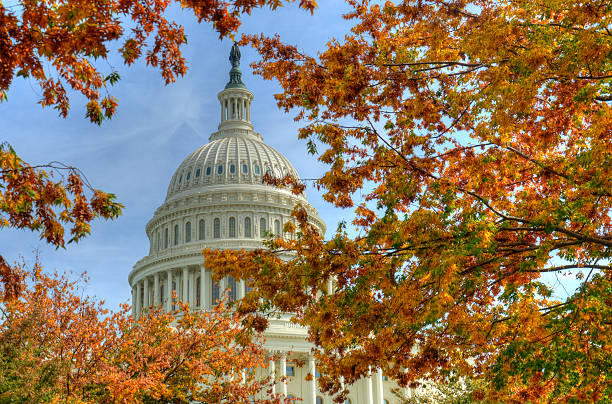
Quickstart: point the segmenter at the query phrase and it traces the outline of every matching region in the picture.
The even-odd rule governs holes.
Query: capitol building
[[[239,67],[240,51],[235,44],[230,55],[231,64],[230,80],[218,96],[220,110],[218,131],[211,134],[208,143],[198,148],[185,158],[172,176],[165,201],[154,213],[153,218],[146,224],[146,233],[150,241],[148,254],[136,263],[129,275],[134,313],[138,314],[147,307],[160,306],[169,311],[173,310],[172,291],[196,310],[206,310],[214,305],[224,293],[228,293],[231,299],[241,299],[246,293],[245,281],[226,277],[218,283],[212,280],[210,271],[203,267],[202,249],[260,249],[269,234],[281,235],[284,224],[293,220],[291,213],[295,205],[299,203],[306,208],[311,222],[324,234],[326,225],[303,194],[295,195],[288,190],[262,184],[262,178],[265,172],[277,177],[289,174],[300,178],[291,162],[279,152],[264,142],[261,134],[255,131],[251,118],[251,106],[254,96],[243,84]],[[274,393],[297,398],[308,404],[332,404],[332,398],[320,392],[316,382],[317,367],[311,351],[313,346],[307,339],[307,330],[291,322],[289,314],[284,316],[271,318],[268,329],[264,332],[266,352],[270,354],[270,363],[267,369],[256,370],[263,375],[272,375],[277,380],[274,386]],[[391,391],[396,385],[384,377],[381,372],[373,368],[369,376],[350,386],[345,386],[349,391],[347,404],[379,404],[400,403],[399,399]],[[308,373],[315,377],[307,378]]]

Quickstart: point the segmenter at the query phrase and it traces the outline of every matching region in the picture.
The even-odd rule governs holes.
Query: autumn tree
[[[86,278],[71,280],[65,275],[44,273],[38,264],[30,271],[22,265],[15,265],[15,271],[26,280],[24,291],[19,297],[0,304],[0,402],[78,402],[82,403],[149,402],[219,402],[223,401],[247,403],[251,396],[268,387],[266,379],[255,380],[253,374],[243,370],[266,365],[263,347],[242,329],[239,317],[221,303],[207,312],[191,313],[186,305],[180,312],[171,314],[155,311],[134,320],[126,305],[115,313],[105,310],[103,302],[84,296]]]
[[[276,37],[248,36],[243,39],[258,49],[262,59],[253,66],[264,78],[277,80],[283,91],[276,96],[280,109],[295,110],[303,125],[298,135],[329,169],[316,183],[327,201],[354,213],[353,223],[341,223],[332,239],[324,240],[299,206],[294,213],[299,223],[295,240],[274,240],[269,251],[205,251],[207,267],[216,267],[217,274],[249,279],[257,291],[248,296],[238,310],[256,315],[272,306],[296,314],[296,321],[308,326],[322,366],[321,388],[339,393],[341,375],[348,384],[365,375],[372,364],[403,385],[415,385],[419,380],[442,381],[451,375],[487,380],[486,387],[473,392],[473,399],[508,402],[586,401],[607,402],[612,398],[612,269],[610,265],[612,172],[612,32],[612,7],[605,1],[548,0],[529,1],[435,0],[380,2],[349,0],[351,11],[343,17],[353,26],[343,39],[333,39],[314,57]],[[550,288],[550,277],[573,278],[579,286],[566,297]],[[294,259],[283,261],[275,253],[285,250],[294,251]]]

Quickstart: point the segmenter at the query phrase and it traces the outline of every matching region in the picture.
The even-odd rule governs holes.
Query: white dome
[[[288,160],[282,154],[253,135],[245,136],[236,135],[237,129],[227,131],[234,135],[216,133],[210,137],[218,139],[202,146],[189,155],[180,165],[174,174],[170,182],[167,193],[166,202],[193,193],[205,191],[205,187],[222,185],[253,184],[262,184],[262,177],[267,172],[276,177],[280,177],[290,174],[298,179],[298,173]]]

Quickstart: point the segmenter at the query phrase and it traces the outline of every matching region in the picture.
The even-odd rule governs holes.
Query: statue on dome
[[[235,67],[239,67],[240,63],[241,54],[238,45],[234,42],[230,52],[230,56],[229,59],[233,68]]]

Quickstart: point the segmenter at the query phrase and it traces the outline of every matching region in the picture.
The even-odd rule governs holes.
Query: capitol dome
[[[138,316],[152,307],[160,307],[168,312],[178,309],[172,293],[195,310],[206,310],[215,305],[226,293],[231,301],[244,297],[248,286],[246,281],[227,277],[215,283],[211,276],[211,271],[203,267],[203,248],[251,250],[264,247],[264,242],[271,237],[293,237],[283,232],[284,224],[295,221],[291,214],[297,203],[306,209],[310,222],[325,234],[325,224],[303,194],[296,195],[286,189],[264,184],[261,179],[267,173],[278,178],[289,174],[299,179],[297,171],[280,152],[263,142],[263,137],[255,131],[251,121],[251,105],[253,95],[242,82],[239,66],[240,51],[234,44],[230,58],[232,65],[230,80],[218,96],[220,104],[220,122],[217,131],[211,134],[209,142],[188,155],[171,177],[165,201],[156,210],[145,228],[150,244],[148,254],[136,263],[128,278],[132,291],[133,315]],[[265,332],[265,348],[270,354],[270,369],[257,372],[274,372],[278,361],[280,380],[272,389],[287,397],[296,397],[313,404],[326,404],[332,402],[331,398],[317,391],[315,361],[312,352],[313,345],[307,341],[307,329],[291,322],[289,314],[269,319],[269,326]],[[374,385],[372,377],[353,387],[352,403],[373,403],[376,396],[378,404],[383,402],[382,372]],[[390,396],[390,387],[385,387],[386,394]]]

